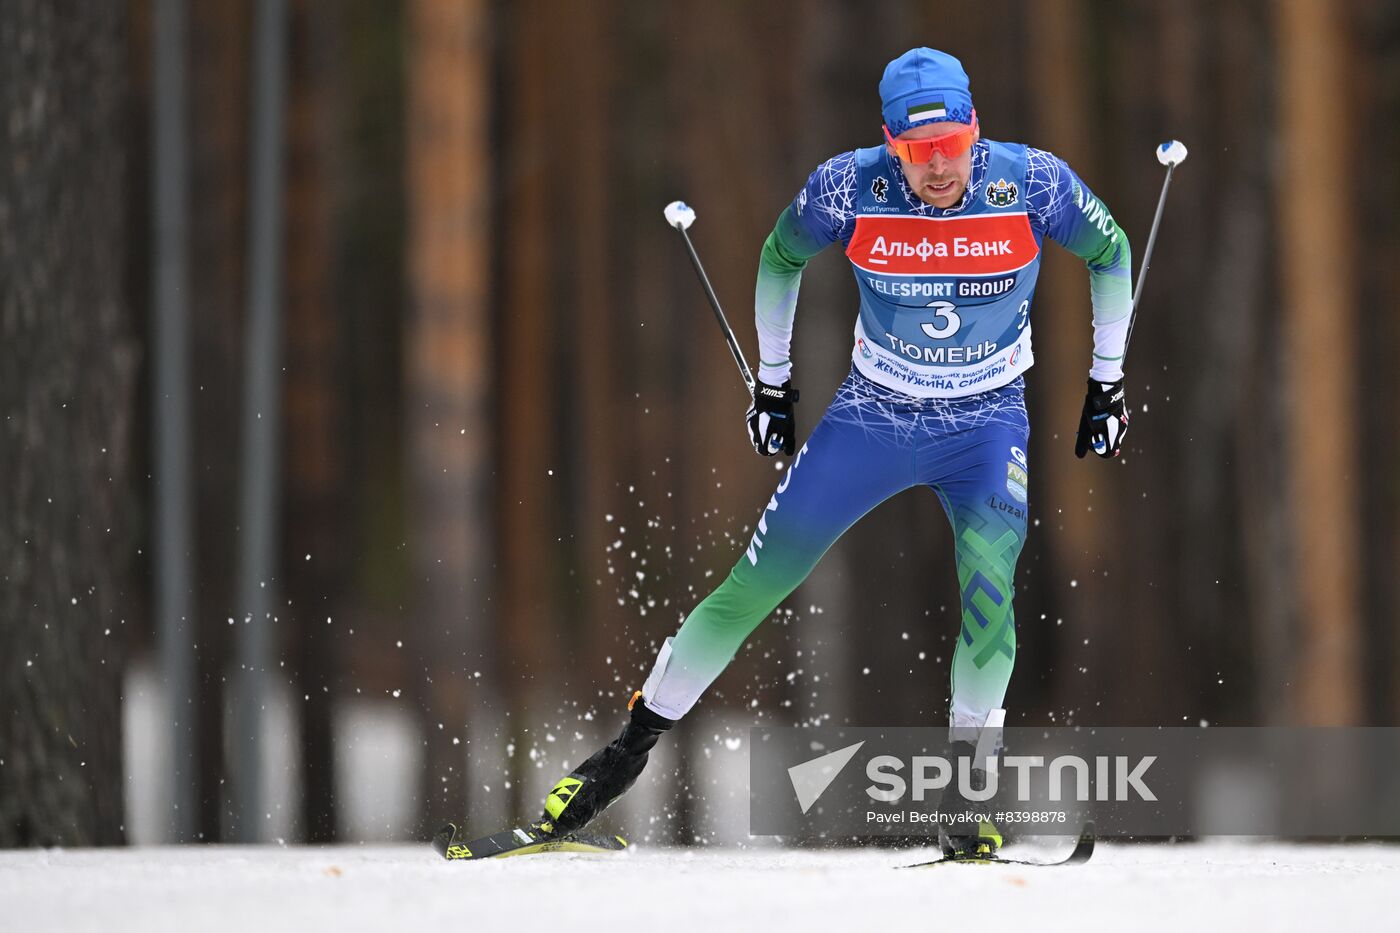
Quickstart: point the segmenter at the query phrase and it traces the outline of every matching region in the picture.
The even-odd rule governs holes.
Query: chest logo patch
[[[873,181],[871,187],[871,192],[878,203],[886,203],[889,186],[887,179],[883,176],[878,176]]]
[[[991,276],[1009,274],[1036,260],[1039,250],[1025,215],[1007,210],[951,218],[935,219],[908,215],[886,216],[867,213],[859,216],[846,255],[863,272],[899,275],[941,276]]]
[[[987,185],[986,190],[986,199],[989,204],[996,207],[1006,207],[1016,203],[1019,195],[1018,186],[1013,182],[1009,182],[1003,178]]]

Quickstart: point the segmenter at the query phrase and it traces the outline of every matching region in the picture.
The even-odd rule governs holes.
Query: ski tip
[[[1094,852],[1096,841],[1095,824],[1090,820],[1084,824],[1075,848],[1064,864],[1074,865],[1082,864],[1088,861]]]
[[[441,827],[433,837],[431,841],[432,846],[437,853],[445,856],[448,848],[456,838],[457,832],[457,827],[453,822],[448,822]]]

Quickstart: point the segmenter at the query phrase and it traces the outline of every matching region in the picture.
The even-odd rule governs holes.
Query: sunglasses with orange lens
[[[900,158],[908,162],[921,164],[930,161],[934,153],[939,153],[948,159],[954,159],[966,152],[973,144],[978,125],[974,109],[970,126],[937,136],[923,139],[909,140],[898,140],[891,136],[887,126],[882,126],[886,140]]]

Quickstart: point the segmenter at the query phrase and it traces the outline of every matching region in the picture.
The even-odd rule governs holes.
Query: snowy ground
[[[202,931],[349,930],[613,930],[666,931],[862,929],[1055,930],[1265,930],[1368,929],[1385,925],[1400,884],[1400,846],[1292,846],[1276,844],[1116,845],[1102,843],[1092,862],[1085,867],[1050,869],[956,866],[917,871],[890,870],[912,859],[909,852],[881,850],[840,851],[639,849],[614,855],[554,855],[468,863],[446,863],[424,846],[138,848],[121,850],[0,851],[0,931]]]

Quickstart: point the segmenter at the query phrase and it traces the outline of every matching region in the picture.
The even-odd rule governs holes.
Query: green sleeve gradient
[[[801,222],[790,205],[784,210],[764,244],[760,258],[755,294],[755,321],[760,350],[758,380],[773,385],[781,385],[789,379],[791,370],[790,349],[801,275],[808,261],[829,244],[818,240]]]
[[[1093,378],[1106,382],[1122,379],[1127,332],[1132,308],[1131,249],[1127,236],[1115,221],[1105,205],[1097,199],[1076,179],[1072,187],[1072,200],[1065,206],[1063,222],[1050,235],[1065,248],[1084,261],[1089,272],[1094,336],[1093,362],[1090,373]]]

